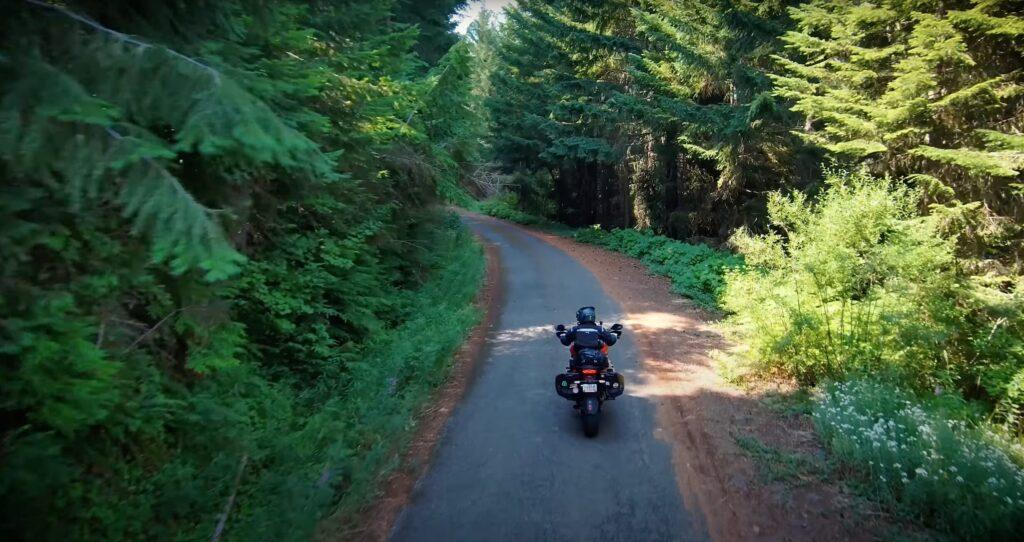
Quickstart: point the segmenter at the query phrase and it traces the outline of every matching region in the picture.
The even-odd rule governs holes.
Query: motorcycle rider
[[[579,309],[576,314],[577,325],[567,331],[564,325],[560,324],[556,327],[556,335],[564,346],[570,346],[571,358],[570,364],[574,367],[579,364],[581,352],[587,350],[600,352],[603,357],[608,347],[615,344],[621,331],[613,328],[611,332],[596,323],[596,309],[590,305]]]

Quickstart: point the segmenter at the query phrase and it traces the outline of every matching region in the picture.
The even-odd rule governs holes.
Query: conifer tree
[[[668,231],[680,236],[699,234],[723,237],[736,225],[763,225],[764,191],[777,186],[801,186],[814,171],[811,160],[800,154],[801,148],[783,130],[786,113],[770,96],[770,83],[764,73],[777,36],[788,22],[781,2],[722,2],[715,0],[696,2],[648,2],[633,11],[644,47],[634,58],[633,74],[641,91],[632,93],[654,104],[643,116],[656,120],[671,138],[671,157],[681,179],[673,189],[676,202],[667,210],[672,214],[666,217]]]
[[[785,15],[778,3],[609,1],[601,2],[523,2],[511,13],[501,51],[506,68],[497,71],[494,91],[495,151],[512,170],[520,163],[525,170],[544,172],[559,201],[559,218],[575,224],[590,223],[651,228],[682,237],[698,236],[724,237],[738,224],[758,221],[766,189],[784,183],[799,185],[814,172],[813,162],[800,154],[801,146],[784,130],[786,113],[769,94],[770,83],[763,72]],[[531,185],[545,185],[543,178],[533,177]]]
[[[321,515],[340,505],[349,514],[369,495],[408,414],[407,394],[416,395],[425,378],[372,390],[352,383],[385,381],[366,371],[368,358],[391,370],[418,371],[412,356],[389,359],[382,337],[408,320],[436,263],[436,213],[432,210],[445,164],[460,150],[446,139],[460,124],[427,113],[434,100],[450,107],[466,76],[464,67],[430,74],[415,49],[439,51],[455,1],[420,5],[414,20],[398,21],[397,2],[361,0],[328,3],[231,1],[166,2],[155,0],[125,2],[21,0],[8,5],[0,25],[0,382],[4,463],[0,464],[0,534],[11,540],[209,539],[216,528],[223,540],[308,539]],[[229,496],[236,503],[223,529],[215,526]],[[440,22],[429,45],[422,21]]]
[[[983,259],[999,259],[1020,271],[1024,236],[1019,224],[1024,217],[1024,202],[1019,188],[1024,164],[1020,131],[1024,122],[1024,89],[1021,78],[1024,28],[1019,2],[989,0],[970,2],[885,2],[875,5],[812,1],[791,10],[798,27],[783,37],[787,52],[778,57],[780,69],[774,76],[776,95],[793,101],[793,110],[804,116],[803,127],[795,132],[811,144],[821,146],[838,158],[868,163],[875,172],[908,179],[927,187],[930,202],[952,205],[963,233],[962,243],[970,253]]]

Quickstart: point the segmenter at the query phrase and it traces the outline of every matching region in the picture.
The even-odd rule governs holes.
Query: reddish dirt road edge
[[[668,278],[651,275],[639,260],[552,234],[521,228],[570,254],[590,270],[627,315],[624,323],[637,342],[648,384],[628,387],[629,393],[655,401],[658,415],[656,433],[673,447],[673,460],[679,486],[687,507],[704,517],[711,538],[716,541],[779,540],[875,540],[887,538],[892,529],[890,519],[841,487],[819,477],[800,475],[798,480],[766,482],[757,464],[740,447],[736,438],[753,438],[781,452],[821,457],[825,454],[807,416],[780,415],[767,408],[761,399],[764,393],[790,391],[782,384],[755,391],[742,390],[720,379],[711,354],[729,346],[713,325],[718,317],[672,292]]]
[[[589,269],[627,315],[624,323],[637,342],[648,384],[630,386],[628,393],[650,399],[657,405],[657,436],[672,446],[676,478],[687,507],[702,516],[713,541],[848,540],[861,541],[887,539],[893,532],[892,518],[823,478],[806,477],[786,483],[765,481],[756,463],[737,445],[737,437],[750,437],[783,452],[817,455],[824,453],[807,416],[783,416],[768,409],[760,398],[768,391],[788,391],[784,385],[752,391],[739,389],[723,381],[715,371],[712,353],[729,346],[713,325],[718,317],[672,292],[668,278],[651,275],[641,263],[628,256],[521,226],[511,224],[565,251]],[[428,467],[447,420],[472,380],[501,305],[501,269],[498,248],[479,238],[487,253],[487,275],[476,302],[485,315],[456,354],[450,381],[420,415],[415,436],[401,459],[401,466],[389,476],[377,501],[363,515],[359,526],[345,535],[345,540],[384,541],[410,497],[413,487]],[[482,219],[497,220],[491,217],[466,213]]]

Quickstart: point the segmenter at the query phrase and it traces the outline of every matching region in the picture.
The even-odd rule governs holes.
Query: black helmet
[[[578,323],[582,324],[587,323],[591,323],[591,324],[596,322],[596,312],[595,308],[591,306],[586,306],[588,307],[583,307],[578,310],[576,316]]]

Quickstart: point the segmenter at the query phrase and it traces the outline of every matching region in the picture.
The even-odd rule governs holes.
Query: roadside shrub
[[[623,253],[640,260],[655,274],[666,276],[671,279],[674,291],[695,301],[702,306],[710,308],[717,307],[725,285],[724,276],[727,270],[742,268],[743,259],[729,252],[701,244],[690,244],[646,231],[627,229],[616,229],[608,231],[595,227],[578,230],[574,235],[574,240],[598,245],[608,249]]]
[[[864,492],[899,512],[919,519],[928,525],[967,540],[1012,540],[1024,521],[1024,469],[1020,468],[1021,447],[984,425],[974,426],[933,406],[916,402],[912,394],[895,386],[872,380],[853,380],[828,385],[813,411],[814,421],[824,441],[841,465],[850,469]]]
[[[545,222],[542,218],[524,212],[520,210],[518,197],[512,193],[507,193],[485,200],[476,202],[471,208],[471,210],[495,217],[526,225],[534,225],[541,224]]]
[[[974,362],[969,366],[965,380],[967,384],[979,387],[979,391],[993,400],[996,419],[1020,433],[1024,432],[1024,277],[985,277],[972,277],[971,288],[961,293],[959,301],[965,312],[965,320],[956,347]]]
[[[918,191],[864,174],[832,173],[828,176],[826,190],[814,204],[802,194],[771,196],[768,211],[775,232],[755,237],[741,230],[732,239],[746,259],[747,267],[727,274],[723,303],[731,314],[727,327],[744,349],[735,353],[741,364],[755,370],[780,372],[805,384],[863,373],[882,374],[896,382],[922,392],[939,386],[960,391],[969,398],[986,400],[1004,422],[1019,429],[1024,362],[1024,316],[1020,285],[997,277],[968,277],[955,255],[955,238],[944,234],[946,214],[918,215]]]
[[[627,229],[602,230],[599,226],[574,230],[562,229],[540,217],[521,211],[518,196],[509,193],[475,203],[471,210],[524,225],[543,226],[560,234],[571,234],[576,241],[598,245],[607,249],[623,253],[640,260],[654,273],[671,278],[674,291],[697,302],[701,306],[708,308],[717,308],[725,285],[724,276],[727,270],[741,267],[744,259],[732,253],[701,244],[690,244],[646,231]]]
[[[323,514],[336,510],[341,521],[352,521],[372,496],[414,427],[414,416],[432,391],[445,381],[453,354],[480,313],[472,302],[484,274],[483,251],[455,216],[425,219],[413,237],[424,249],[414,261],[419,275],[403,289],[389,285],[379,263],[367,258],[354,265],[337,254],[356,250],[321,231],[297,234],[248,264],[234,297],[236,319],[217,324],[185,310],[175,322],[152,332],[152,342],[168,340],[172,327],[203,335],[190,346],[187,383],[178,382],[158,369],[169,361],[152,355],[149,344],[126,352],[131,340],[109,328],[104,339],[117,347],[97,347],[100,324],[75,306],[96,301],[106,290],[91,291],[74,283],[76,300],[43,297],[8,319],[2,355],[23,357],[20,372],[7,371],[5,401],[32,414],[32,424],[6,433],[0,465],[0,532],[9,540],[208,540],[229,497],[237,488],[236,504],[229,519],[225,540],[309,540]],[[360,337],[343,341],[338,338],[348,314],[362,315]],[[118,284],[109,273],[81,280],[91,288]],[[156,281],[144,275],[139,291],[157,297]],[[372,318],[371,307],[386,306],[394,319]],[[348,308],[358,300],[364,313]]]

